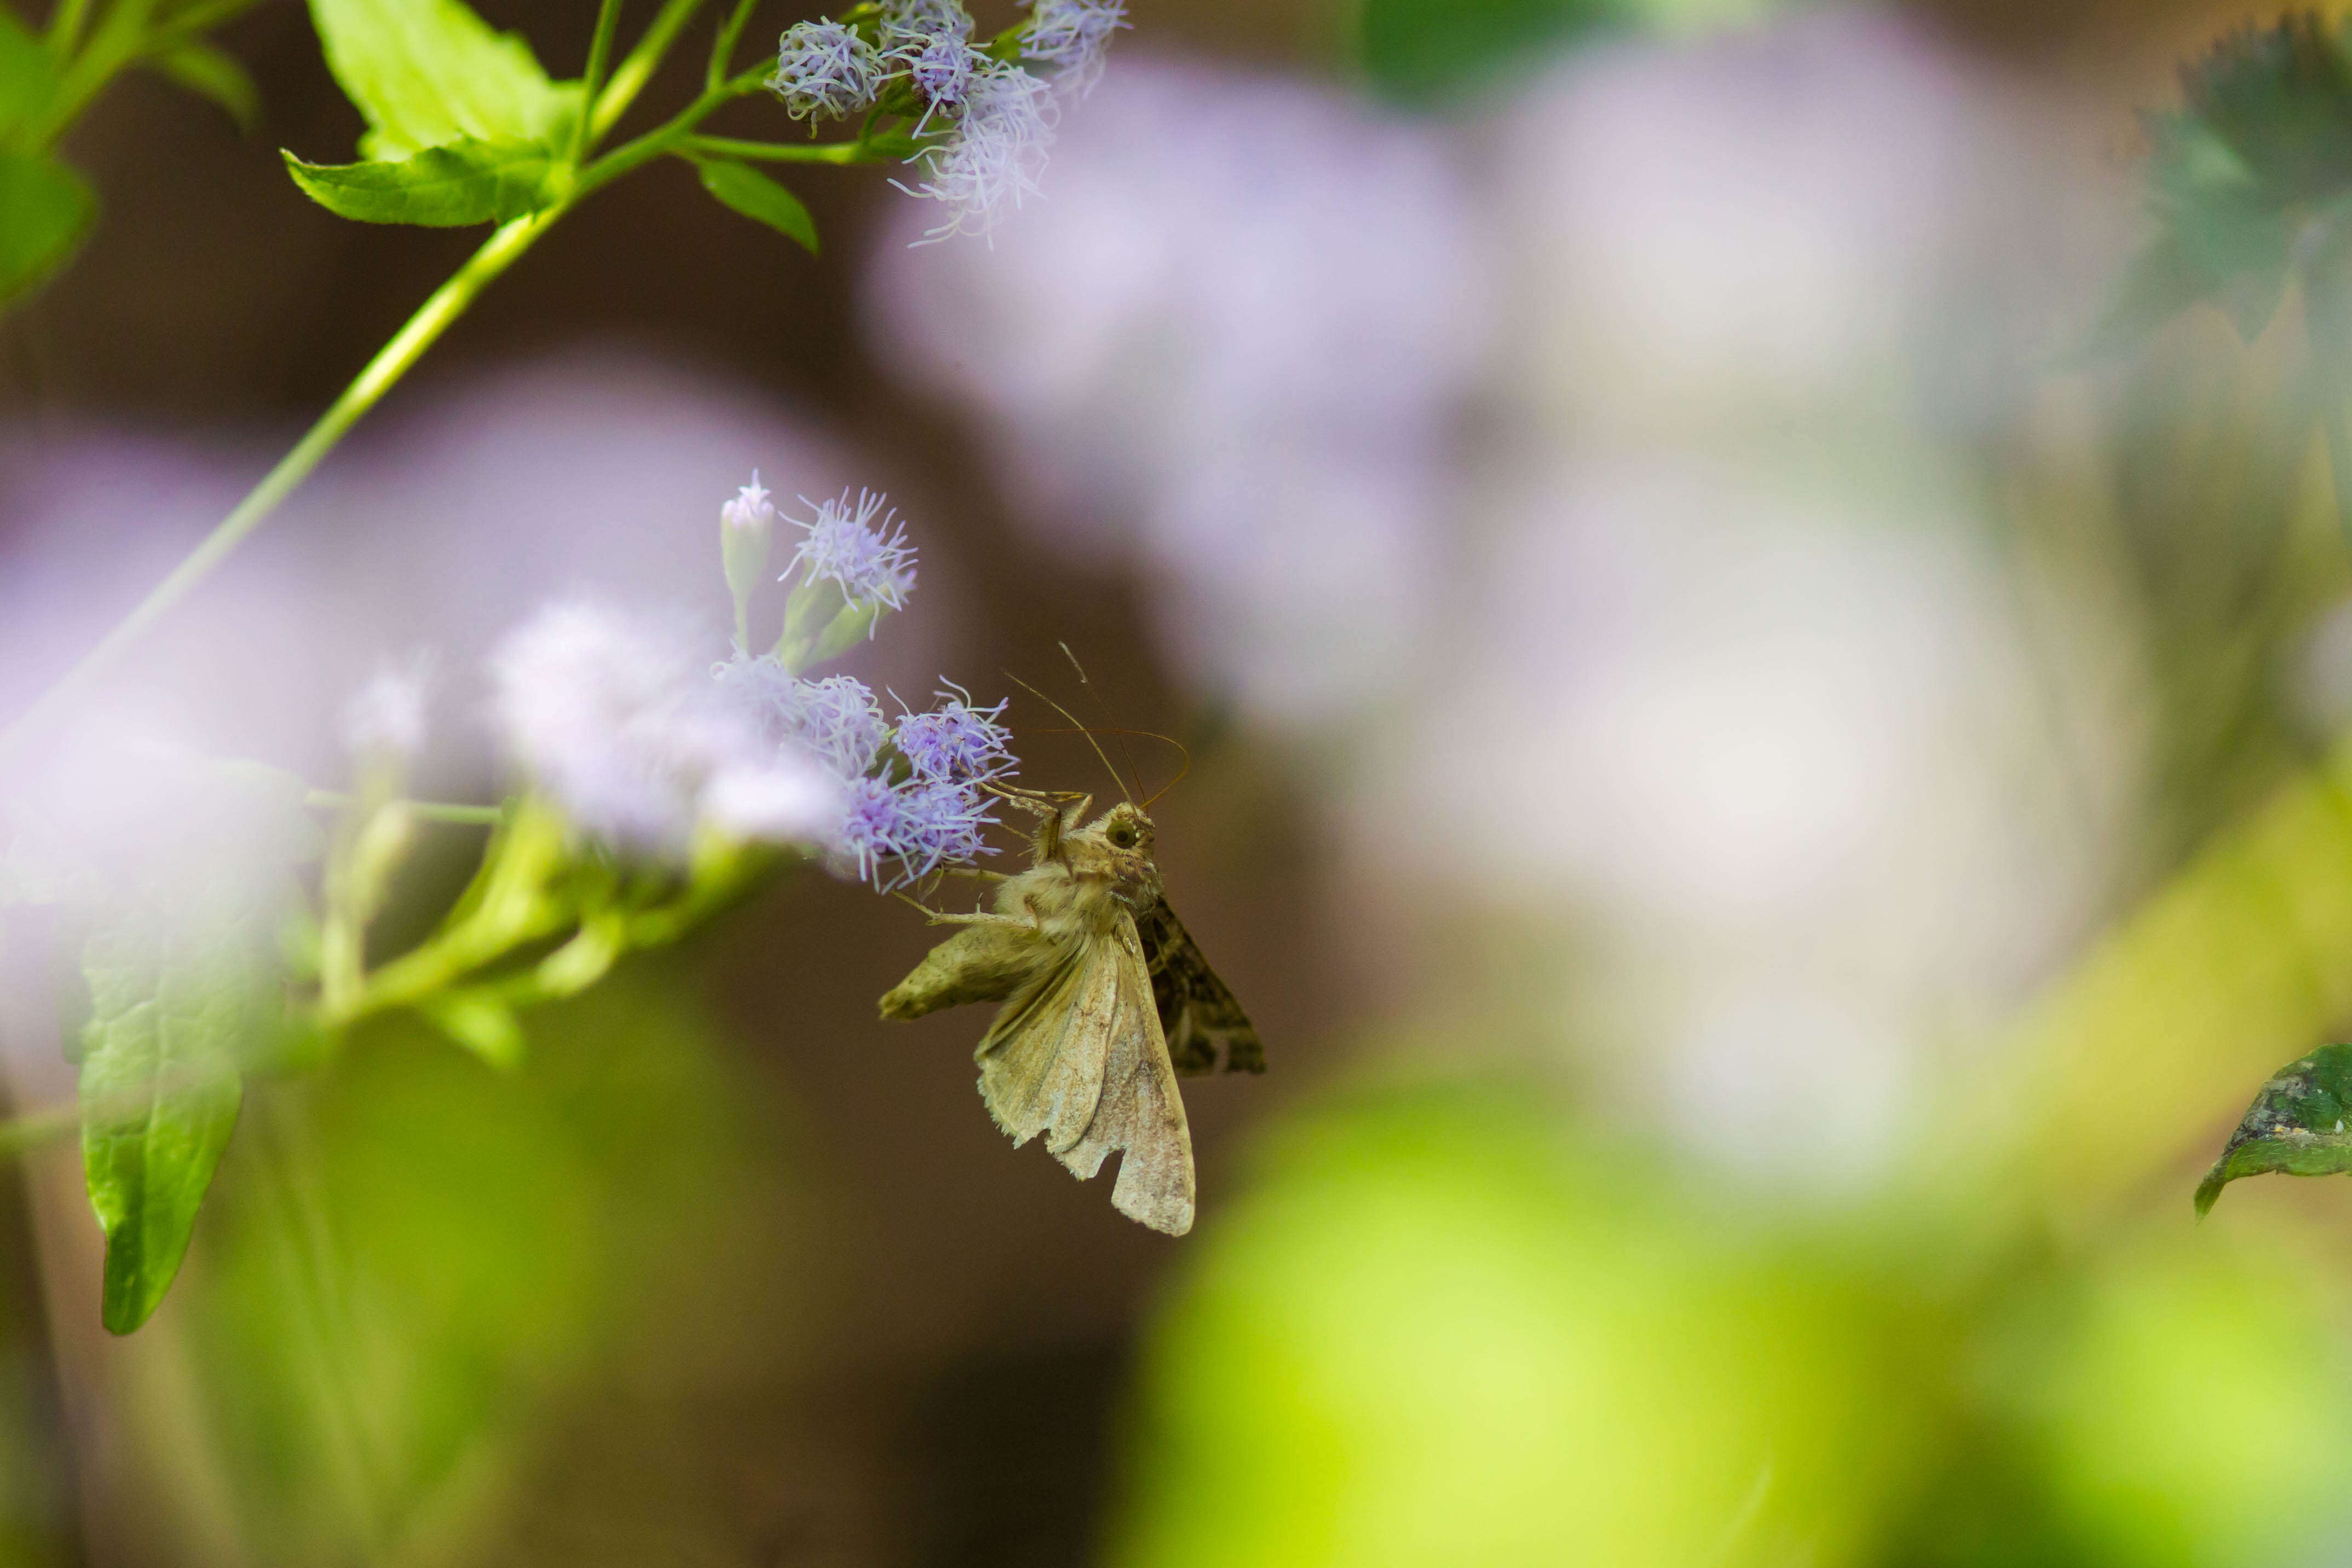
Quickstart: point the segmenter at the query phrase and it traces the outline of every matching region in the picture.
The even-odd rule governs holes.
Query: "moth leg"
[[[1026,931],[1036,931],[1043,929],[1034,916],[1025,918],[989,912],[954,913],[925,910],[931,924],[971,925],[1015,928]]]
[[[967,878],[994,883],[1000,883],[1013,879],[1010,874],[980,868],[955,867],[945,869],[944,875]]]
[[[984,786],[992,794],[1011,804],[1041,817],[1061,816],[1072,802],[1080,803],[1080,816],[1086,804],[1090,804],[1090,795],[1076,792],[1041,792],[992,783]]]

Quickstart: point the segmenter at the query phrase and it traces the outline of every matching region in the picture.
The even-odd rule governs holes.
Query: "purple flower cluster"
[[[919,145],[910,159],[923,172],[919,184],[899,187],[950,207],[951,216],[927,235],[927,241],[992,231],[1003,212],[1035,194],[1059,113],[1058,93],[1083,97],[1099,78],[1113,34],[1129,26],[1125,0],[1020,0],[1032,13],[1020,36],[1019,62],[973,44],[974,21],[959,0],[882,0],[878,16],[851,26],[828,20],[799,24],[782,37],[778,65],[768,83],[796,118],[844,117],[878,102],[901,110],[906,100],[893,88],[901,83],[922,106],[908,133]]]
[[[1112,34],[1129,26],[1124,0],[1034,0],[1031,24],[1023,47],[1024,58],[1059,67],[1061,79],[1084,95],[1100,77]]]
[[[834,868],[886,891],[918,880],[946,865],[970,862],[992,852],[983,835],[995,819],[983,785],[1014,771],[1009,734],[997,721],[1004,707],[976,708],[963,692],[942,692],[939,708],[907,712],[891,726],[870,689],[848,675],[814,680],[794,678],[772,657],[730,660],[715,673],[729,703],[750,715],[777,748],[819,765],[839,785],[840,810],[821,841]]]
[[[936,782],[979,783],[996,778],[1013,768],[1008,732],[997,722],[1006,704],[986,709],[974,708],[961,689],[936,692],[942,705],[928,712],[906,712],[896,728],[895,743],[918,777]]]
[[[834,581],[852,605],[881,605],[894,611],[902,608],[916,582],[915,553],[894,510],[883,511],[886,496],[861,489],[854,504],[845,489],[840,498],[816,504],[802,498],[803,505],[814,506],[817,514],[810,521],[791,520],[804,534],[784,575],[788,579],[798,572],[804,583]]]
[[[869,106],[879,90],[887,71],[877,51],[854,28],[828,19],[798,23],[781,36],[777,66],[765,83],[794,119],[845,118]]]

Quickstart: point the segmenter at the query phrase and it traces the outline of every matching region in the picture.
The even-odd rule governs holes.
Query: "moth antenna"
[[[1157,736],[1177,748],[1182,759],[1178,773],[1146,801],[1141,808],[1148,813],[1152,804],[1174,788],[1189,773],[1193,762],[1189,748],[1172,736]]]
[[[1169,745],[1179,751],[1182,759],[1177,774],[1158,791],[1141,803],[1142,809],[1149,810],[1151,805],[1167,794],[1188,774],[1193,760],[1188,746],[1174,737],[1160,732],[1113,727],[1102,732],[1126,737],[1150,739]],[[1077,729],[1045,729],[1026,731],[1032,734],[1066,734],[1085,732]]]
[[[1113,718],[1109,706],[1097,689],[1089,679],[1075,654],[1064,641],[1056,643],[1072,667],[1080,684],[1095,700],[1100,714],[1108,721]],[[1143,784],[1139,768],[1124,741],[1125,731],[1107,722],[1104,732],[1122,737],[1119,742],[1122,756],[1134,781],[1137,794],[1143,793]]]
[[[1008,670],[1003,672],[1007,678],[1045,703],[1071,722],[1087,740],[1089,744],[1112,777],[1125,801],[1132,805],[1134,800],[1125,782],[1086,725],[1066,708],[1019,677]]]

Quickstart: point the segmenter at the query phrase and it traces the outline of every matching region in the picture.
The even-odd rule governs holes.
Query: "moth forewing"
[[[993,913],[932,916],[967,927],[941,944],[880,1003],[884,1017],[907,1018],[966,1001],[1002,1000],[1004,1006],[978,1047],[981,1093],[993,1119],[1020,1144],[1038,1137],[1081,1180],[1093,1176],[1112,1152],[1122,1154],[1112,1202],[1123,1214],[1171,1236],[1188,1232],[1195,1211],[1194,1167],[1167,1030],[1181,1028],[1186,1070],[1209,1070],[1223,1041],[1228,1070],[1262,1067],[1249,1023],[1161,898],[1149,816],[1129,802],[1079,827],[1086,798],[1003,789],[999,794],[1041,817],[1030,868],[997,886]]]

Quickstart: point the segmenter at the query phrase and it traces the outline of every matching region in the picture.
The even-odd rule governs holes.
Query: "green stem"
[[[873,143],[863,142],[783,144],[715,136],[693,135],[683,138],[678,145],[683,151],[760,161],[812,163],[847,165],[874,161],[889,155]]]
[[[251,7],[257,0],[208,0],[208,3],[193,5],[176,15],[149,34],[146,47],[150,53],[184,41]]]
[[[704,92],[667,123],[621,146],[582,170],[572,198],[574,203],[589,193],[652,161],[676,151],[691,137],[696,126],[726,103],[759,88],[760,73],[751,70]]]
[[[14,1156],[79,1133],[82,1121],[82,1110],[78,1103],[29,1111],[0,1122],[0,1158]]]
[[[157,58],[252,5],[257,0],[209,0],[209,4],[195,5],[150,32],[144,26],[149,5],[125,6],[108,16],[79,56],[70,58],[70,48],[56,55],[63,68],[58,89],[45,107],[30,141],[35,149],[47,149],[61,137],[89,104],[122,71],[143,61]],[[63,26],[78,33],[85,4],[66,0],[52,25],[51,42],[55,50]]]
[[[736,10],[716,35],[706,74],[706,90],[715,90],[720,88],[726,79],[735,49],[760,0],[739,0]]]
[[[47,41],[53,58],[60,62],[70,58],[79,38],[82,24],[88,9],[88,0],[59,0],[48,25]]]
[[[404,810],[419,820],[464,825],[495,826],[504,819],[505,808],[501,806],[408,800],[394,800],[386,804]],[[358,804],[358,797],[346,793],[314,789],[307,793],[304,804],[314,808],[344,808]]]
[[[0,734],[0,760],[11,755],[110,669],[149,627],[205,578],[300,484],[350,429],[390,390],[451,324],[568,209],[560,205],[504,225],[435,293],[355,378],[312,427],[220,524],[86,655]]]
[[[604,83],[619,20],[620,0],[602,0],[583,78],[583,111],[575,126],[570,153],[570,162],[575,165],[585,154],[591,143],[591,123],[593,117],[587,107],[593,104]]]
[[[114,77],[138,58],[146,44],[146,22],[152,0],[118,0],[92,32],[87,46],[70,58],[31,134],[30,144],[37,150],[49,147]]]
[[[638,43],[594,100],[590,117],[591,137],[601,137],[616,122],[645,86],[676,38],[698,9],[702,0],[667,0]]]

